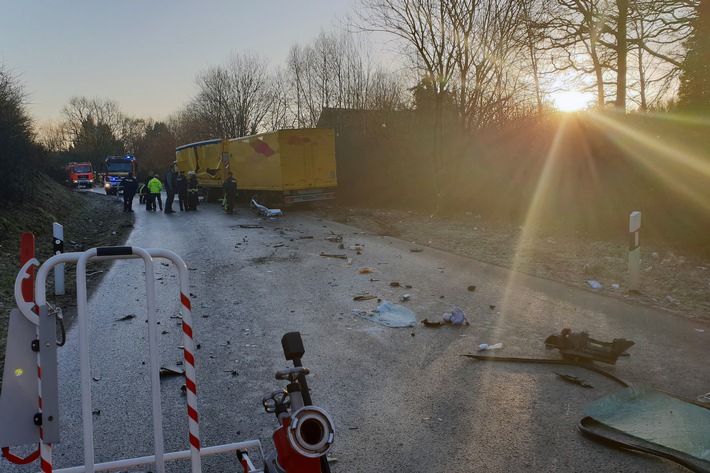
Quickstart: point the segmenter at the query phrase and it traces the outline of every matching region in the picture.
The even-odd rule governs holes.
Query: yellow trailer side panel
[[[229,167],[234,173],[240,189],[276,191],[282,189],[281,178],[281,157],[279,151],[278,131],[248,137],[229,140],[230,163]]]
[[[335,154],[334,133],[333,129],[303,129],[299,130],[284,130],[279,132],[283,190],[292,190],[335,187],[337,183],[335,169]]]
[[[241,189],[278,191],[301,190],[335,187],[337,183],[335,167],[335,154],[334,133],[333,129],[297,129],[284,130],[229,140],[230,168],[236,170],[235,175]]]

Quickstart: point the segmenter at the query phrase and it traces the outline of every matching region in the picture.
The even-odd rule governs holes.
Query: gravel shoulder
[[[423,248],[433,247],[473,259],[559,282],[630,302],[659,309],[680,316],[710,324],[710,257],[693,254],[668,242],[648,241],[641,245],[640,291],[628,291],[628,243],[624,234],[617,241],[593,241],[574,234],[553,234],[539,228],[517,226],[484,220],[481,216],[468,213],[446,218],[429,216],[411,211],[355,208],[320,202],[306,210],[315,216],[348,224],[378,235],[385,235],[411,242]],[[597,281],[603,286],[598,289],[593,289],[588,281]]]

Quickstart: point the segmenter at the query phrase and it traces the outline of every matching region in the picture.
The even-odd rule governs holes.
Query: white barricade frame
[[[157,473],[165,473],[165,461],[190,458],[192,473],[201,473],[201,456],[240,451],[257,450],[263,462],[264,457],[260,440],[251,440],[204,448],[200,444],[197,404],[193,329],[187,266],[180,256],[171,251],[163,249],[145,249],[134,246],[115,247],[94,248],[84,252],[62,253],[51,257],[40,266],[36,259],[29,260],[21,270],[15,285],[15,294],[19,310],[29,321],[36,325],[40,349],[37,356],[38,373],[39,407],[38,411],[43,420],[39,430],[41,471],[45,473],[71,473],[107,471],[154,463]],[[95,464],[90,374],[86,270],[87,263],[95,260],[132,259],[142,258],[145,265],[153,426],[154,455]],[[58,398],[56,360],[56,346],[45,339],[54,334],[56,320],[49,315],[46,293],[46,280],[52,269],[66,263],[76,263],[77,319],[79,334],[84,460],[85,465],[57,470],[52,469],[52,442],[59,442]],[[160,368],[158,342],[158,326],[155,296],[155,282],[154,257],[170,260],[178,270],[183,337],[183,355],[187,401],[189,436],[189,450],[165,453],[164,448],[161,399],[160,394]],[[28,270],[33,266],[39,266],[35,281],[35,303],[24,301],[21,292],[21,280],[29,277]],[[43,365],[46,382],[42,387]]]

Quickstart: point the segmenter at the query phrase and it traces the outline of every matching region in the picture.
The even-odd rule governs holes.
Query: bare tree
[[[144,138],[147,129],[151,128],[153,125],[153,120],[149,119],[134,118],[124,117],[121,128],[121,139],[124,144],[125,151],[128,153],[133,154],[137,152],[139,142]]]
[[[395,108],[402,106],[402,97],[405,90],[398,78],[381,68],[375,66],[363,43],[359,43],[353,36],[342,32],[321,32],[312,44],[292,46],[288,60],[287,73],[293,106],[292,112],[298,126],[315,126],[323,108],[371,109],[380,107]]]
[[[403,78],[397,74],[392,72],[387,72],[380,68],[378,68],[370,75],[367,87],[367,99],[364,105],[367,109],[386,110],[400,110],[407,107],[407,100],[404,95],[406,89],[403,83]]]
[[[657,106],[669,96],[676,87],[685,51],[684,45],[692,29],[690,23],[694,15],[694,8],[699,2],[695,0],[636,0],[632,3],[629,18],[629,53],[635,62],[635,68],[630,71],[629,99],[642,110]]]
[[[233,97],[238,119],[236,132],[236,136],[243,136],[249,134],[254,134],[260,131],[264,131],[264,121],[270,109],[275,98],[275,92],[272,86],[273,82],[268,67],[268,62],[263,56],[251,55],[237,55],[231,57],[227,66],[231,80]]]
[[[604,107],[607,98],[605,87],[608,81],[607,76],[611,68],[609,55],[599,42],[604,32],[604,25],[597,20],[603,17],[600,4],[604,0],[557,0],[550,5],[550,19],[544,26],[551,41],[550,49],[554,51],[553,56],[554,72],[563,72],[580,78],[582,83],[586,83],[587,87],[596,91],[596,103],[598,107]],[[587,80],[590,76],[594,79],[591,83]]]
[[[199,89],[198,94],[188,106],[189,114],[196,118],[192,123],[199,123],[206,127],[202,132],[212,137],[230,138],[249,135],[261,130],[274,98],[274,93],[270,86],[271,78],[268,71],[268,63],[264,57],[251,54],[232,55],[225,66],[216,66],[198,74],[196,81]]]
[[[46,150],[53,153],[60,153],[68,150],[71,144],[69,140],[69,134],[67,128],[66,123],[62,122],[45,122],[38,127],[37,134],[37,142]]]
[[[547,25],[556,50],[563,53],[564,61],[558,63],[558,70],[575,70],[582,76],[594,73],[598,105],[602,106],[609,100],[604,86],[614,85],[613,103],[617,109],[625,110],[629,88],[628,77],[637,78],[631,82],[634,90],[633,99],[639,102],[642,109],[648,106],[647,87],[652,84],[656,87],[656,99],[671,88],[670,82],[676,79],[682,58],[683,44],[690,31],[689,23],[693,7],[699,0],[556,0],[551,22]],[[635,61],[629,62],[629,53]]]
[[[192,104],[189,104],[180,110],[168,117],[167,124],[169,130],[173,135],[178,146],[208,139],[215,137],[208,132],[209,126],[192,106]]]
[[[271,105],[264,120],[266,128],[270,130],[277,130],[287,128],[292,128],[296,126],[294,115],[290,113],[290,106],[292,98],[289,92],[287,73],[285,69],[277,68],[273,71],[270,87],[272,92]]]
[[[107,99],[80,97],[77,96],[70,99],[67,105],[64,106],[61,112],[65,126],[68,131],[70,140],[73,141],[79,136],[85,123],[90,120],[96,125],[106,125],[114,136],[118,138],[122,138],[123,128],[125,118],[117,102],[113,100]]]
[[[527,53],[532,76],[535,101],[538,115],[542,115],[544,111],[544,104],[542,80],[541,60],[543,45],[546,40],[541,30],[538,25],[544,24],[546,20],[546,13],[540,1],[534,0],[521,0],[523,34],[521,35],[523,46]]]

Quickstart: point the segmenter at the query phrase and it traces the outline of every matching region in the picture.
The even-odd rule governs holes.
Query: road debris
[[[707,452],[710,445],[710,411],[705,407],[653,389],[641,386],[632,386],[623,391],[618,392],[597,401],[585,409],[585,417],[581,419],[577,427],[582,434],[596,441],[616,447],[658,456],[684,466],[691,471],[704,472],[710,471],[710,464]]]
[[[263,226],[262,225],[254,224],[240,224],[240,228],[250,229],[254,229],[263,228]]]
[[[587,284],[594,289],[599,289],[603,288],[603,285],[597,281],[595,280],[586,280]]]
[[[359,274],[370,274],[375,272],[375,270],[371,268],[365,267],[367,268],[362,268],[359,270]]]
[[[251,206],[257,209],[258,212],[264,216],[270,217],[279,216],[283,215],[281,209],[270,209],[260,204],[253,198],[251,201]]]
[[[439,321],[435,322],[429,321],[428,319],[424,319],[421,323],[425,326],[427,327],[434,328],[438,328],[444,325],[444,323]]]
[[[356,296],[352,299],[355,301],[363,301],[375,299],[377,298],[377,296],[369,295],[362,295],[360,296]]]
[[[634,342],[623,338],[615,339],[611,342],[604,342],[591,338],[587,332],[582,332],[578,333],[572,332],[570,328],[566,328],[561,331],[560,335],[551,335],[545,341],[545,346],[553,348],[558,348],[563,358],[578,360],[578,359],[599,361],[611,364],[616,364],[617,358],[626,354],[625,351],[635,344]]]
[[[469,325],[469,322],[464,313],[463,310],[455,306],[450,312],[444,313],[442,317],[444,321],[450,323],[454,325]]]
[[[555,374],[564,380],[569,383],[578,385],[587,388],[594,388],[594,386],[578,378],[578,377],[566,374],[562,374],[557,372],[555,372]]]
[[[479,345],[479,350],[477,351],[488,351],[502,349],[503,347],[502,343],[498,343],[491,345],[484,343],[483,343]]]
[[[372,321],[391,328],[412,327],[416,326],[416,315],[409,309],[403,306],[393,304],[387,301],[383,301],[376,309],[368,312],[363,310],[353,309],[352,313]]]
[[[343,254],[334,254],[320,253],[320,256],[325,257],[341,259],[343,259],[347,260],[348,258],[348,256]]]
[[[343,239],[343,235],[339,234],[332,234],[334,235],[325,238],[326,241],[337,243],[342,243]]]
[[[134,314],[128,314],[124,316],[117,319],[115,320],[118,321],[125,321],[130,320],[136,317],[136,315]]]
[[[159,371],[160,377],[164,377],[184,375],[185,374],[183,369],[175,365],[169,366],[161,366]]]
[[[471,285],[467,287],[467,290],[470,292],[474,292],[476,291],[476,287],[475,285]]]

